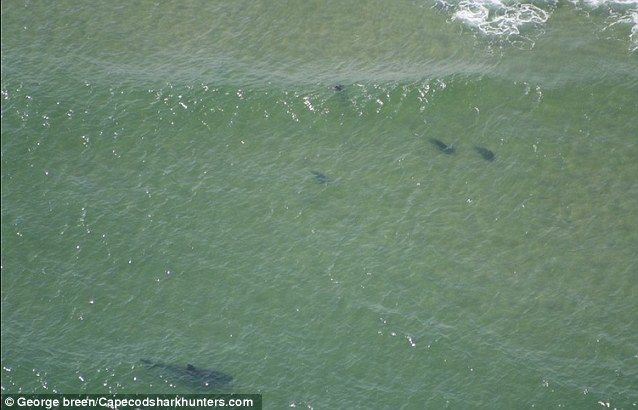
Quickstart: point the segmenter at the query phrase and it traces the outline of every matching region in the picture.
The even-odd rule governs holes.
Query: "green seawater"
[[[544,23],[520,26],[518,34],[490,35],[460,20],[457,5],[412,1],[383,2],[153,1],[14,1],[1,2],[1,218],[1,387],[3,393],[189,393],[200,389],[166,379],[139,361],[143,359],[215,369],[235,377],[222,391],[263,393],[264,408],[352,409],[499,408],[637,408],[638,399],[638,64],[633,3],[597,7],[567,2],[533,4],[550,16]],[[453,155],[440,152],[432,138],[454,147]],[[476,147],[491,149],[495,160],[486,161]]]

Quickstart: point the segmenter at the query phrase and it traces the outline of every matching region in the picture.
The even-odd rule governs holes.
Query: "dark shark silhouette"
[[[342,104],[346,105],[348,102],[348,91],[345,85],[338,83],[330,87],[338,101]]]
[[[442,152],[449,155],[454,153],[455,151],[454,147],[446,144],[443,142],[437,139],[431,138],[430,141],[433,144]]]
[[[484,159],[488,161],[493,161],[495,158],[495,154],[490,150],[484,147],[479,146],[475,146],[474,148],[482,157]]]
[[[159,362],[154,362],[147,359],[141,359],[142,363],[146,364],[149,369],[157,369],[163,372],[162,378],[168,381],[187,384],[199,388],[208,389],[212,389],[224,387],[230,384],[234,378],[230,375],[216,370],[197,368],[191,364],[183,365],[167,364]]]
[[[330,183],[330,178],[324,174],[318,171],[311,171],[311,172],[314,176],[315,181],[322,184],[327,184],[329,181]]]

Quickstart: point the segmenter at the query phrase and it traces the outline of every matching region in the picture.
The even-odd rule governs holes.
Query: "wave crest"
[[[534,40],[544,33],[545,25],[552,15],[557,3],[553,0],[542,2],[526,3],[504,0],[462,0],[458,1],[438,0],[437,4],[451,15],[451,20],[458,21],[485,36],[496,39],[503,40],[521,48],[533,48]],[[569,0],[567,4],[573,5],[576,10],[588,13],[594,10],[607,14],[606,26],[598,29],[604,31],[614,26],[630,26],[629,42],[631,51],[638,51],[638,0]]]

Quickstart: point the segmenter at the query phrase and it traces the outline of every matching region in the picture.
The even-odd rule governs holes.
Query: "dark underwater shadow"
[[[144,366],[148,371],[169,385],[175,387],[186,388],[192,393],[229,392],[233,385],[234,376],[214,369],[203,368],[197,367],[191,364],[170,364],[144,359],[140,359]]]

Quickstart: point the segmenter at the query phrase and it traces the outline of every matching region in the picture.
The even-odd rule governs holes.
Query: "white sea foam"
[[[451,19],[460,22],[486,36],[505,40],[524,48],[531,48],[534,44],[534,38],[542,33],[543,27],[550,17],[553,3],[546,3],[540,6],[529,3],[523,3],[504,0],[461,0],[457,2],[448,2],[444,0],[439,0],[438,4],[451,14]]]
[[[458,5],[457,11],[453,15],[454,19],[463,21],[467,24],[478,28],[481,32],[491,35],[518,35],[522,27],[528,25],[541,25],[546,22],[549,17],[549,13],[538,7],[531,4],[520,3],[511,5],[505,4],[497,0],[462,0]]]
[[[625,14],[621,14],[613,13],[610,17],[610,23],[605,29],[618,25],[631,25],[631,31],[629,37],[631,43],[630,48],[632,52],[638,51],[638,8],[637,10],[633,10]]]
[[[502,39],[518,45],[531,48],[536,38],[543,34],[545,25],[552,15],[557,3],[553,0],[544,1],[522,2],[511,0],[462,0],[458,1],[438,0],[438,5],[451,14],[451,19],[460,22],[485,36]],[[630,27],[630,47],[633,51],[638,49],[638,0],[569,0],[576,10],[600,10],[608,14],[607,25],[602,30],[613,26],[620,25]]]
[[[607,24],[602,30],[604,31],[612,27],[619,26],[630,27],[629,34],[630,46],[630,50],[634,52],[638,50],[638,0],[616,0],[612,1],[600,0],[583,0],[580,2],[576,0],[571,0],[577,7],[583,5],[587,8],[592,9],[602,9],[608,13]]]
[[[612,7],[616,6],[633,5],[638,5],[638,0],[616,0],[612,1],[606,0],[570,0],[570,2],[576,5],[584,4],[593,7],[607,6]]]

